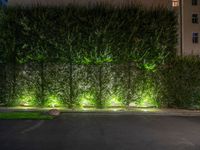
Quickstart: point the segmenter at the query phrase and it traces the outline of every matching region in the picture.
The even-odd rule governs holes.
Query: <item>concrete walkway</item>
[[[195,110],[177,109],[165,109],[147,108],[131,108],[127,109],[119,108],[101,109],[89,109],[75,110],[63,108],[56,108],[59,110],[63,113],[93,113],[110,114],[117,114],[136,115],[148,115],[167,116],[200,116],[200,110]],[[46,112],[52,108],[43,108],[25,107],[0,107],[0,112],[8,112],[25,111],[36,112],[40,111],[42,112]]]

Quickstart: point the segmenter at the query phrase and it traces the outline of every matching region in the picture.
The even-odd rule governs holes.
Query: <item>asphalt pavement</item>
[[[20,120],[0,120],[0,150],[200,150],[200,117],[198,116],[189,117],[183,116],[160,116],[124,114],[83,113],[66,113],[55,119],[46,121]]]

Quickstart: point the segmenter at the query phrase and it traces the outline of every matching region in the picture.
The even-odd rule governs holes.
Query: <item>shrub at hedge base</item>
[[[198,58],[194,59],[186,58],[182,59],[174,57],[176,53],[177,33],[177,19],[176,14],[172,11],[161,7],[157,8],[147,9],[137,5],[133,5],[128,7],[116,8],[109,6],[100,5],[92,7],[71,6],[71,5],[63,8],[34,7],[32,8],[5,8],[0,10],[0,63],[1,67],[0,76],[0,102],[7,105],[20,106],[68,107],[73,108],[94,107],[98,108],[127,106],[142,107],[170,107],[193,108],[199,108],[199,62]]]
[[[170,64],[168,66],[165,70],[162,71],[161,75],[163,79],[162,80],[162,84],[165,88],[165,89],[162,94],[163,98],[161,98],[162,102],[168,107],[184,108],[199,109],[200,107],[200,75],[199,77],[200,69],[200,60],[197,56],[197,58],[193,57],[188,57],[184,58],[178,58],[175,60]]]

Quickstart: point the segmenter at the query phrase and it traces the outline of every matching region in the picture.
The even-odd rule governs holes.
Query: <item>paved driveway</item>
[[[119,114],[85,114],[74,113],[70,114],[65,114],[58,118],[52,121],[6,121],[0,120],[0,150],[200,150],[200,117],[178,117],[156,116],[150,116]]]

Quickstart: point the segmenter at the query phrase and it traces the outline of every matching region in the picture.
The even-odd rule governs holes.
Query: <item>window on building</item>
[[[172,0],[172,7],[178,7],[179,5],[179,0]]]
[[[198,43],[198,33],[193,33],[192,36],[192,40],[194,44],[197,43]]]
[[[192,14],[192,23],[197,24],[198,22],[198,14]]]
[[[192,5],[197,5],[198,4],[198,0],[192,0]]]
[[[9,1],[7,0],[0,0],[0,6],[6,6],[7,2]]]

